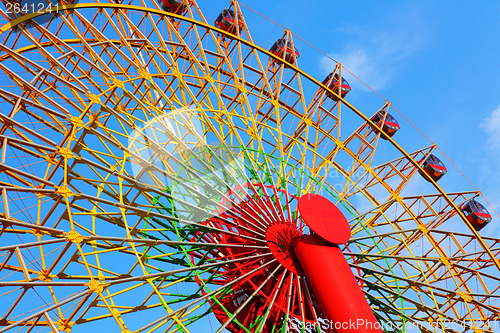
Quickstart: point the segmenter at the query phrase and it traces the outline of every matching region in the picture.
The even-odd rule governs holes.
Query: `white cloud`
[[[500,176],[498,173],[498,163],[500,163],[500,105],[490,113],[487,117],[483,119],[480,126],[488,136],[488,137],[485,143],[486,153],[484,156],[481,164],[488,166],[485,171],[483,169],[485,181],[483,183],[484,187],[482,191],[485,197],[497,212],[500,212]],[[490,210],[493,215],[493,222],[484,229],[492,236],[498,236],[500,233],[500,224],[496,215]]]
[[[335,62],[330,59],[340,62],[343,66],[373,89],[378,90],[386,88],[402,67],[404,61],[424,46],[427,42],[431,24],[427,24],[425,16],[415,13],[419,10],[411,11],[405,10],[393,12],[393,17],[387,18],[387,22],[383,26],[353,27],[337,30],[337,33],[349,31],[353,41],[344,46],[341,52],[328,54],[329,58],[325,56],[320,61],[321,69],[326,76],[335,66]],[[347,75],[345,75],[351,85],[366,87],[354,78],[352,84]]]
[[[362,48],[354,48],[341,54],[329,54],[330,57],[338,61],[353,74],[364,81],[375,90],[386,87],[390,74],[386,72],[384,73],[380,68],[380,60],[377,61],[372,55],[367,54],[367,50],[361,47]],[[321,65],[326,75],[335,67],[335,63],[330,59],[324,56],[321,60]],[[360,86],[359,82],[347,79],[353,85]],[[343,76],[347,77],[351,75],[344,72]]]
[[[489,134],[488,143],[490,148],[496,151],[500,149],[500,106],[493,111],[490,115],[483,120],[482,127],[485,132]]]

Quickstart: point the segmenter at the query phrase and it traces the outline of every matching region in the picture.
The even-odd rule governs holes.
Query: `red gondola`
[[[234,11],[231,9],[227,8],[222,11],[214,22],[214,25],[219,28],[230,33],[234,34],[237,32]],[[243,24],[241,20],[238,20],[239,31],[240,30],[241,31],[243,27]]]
[[[159,0],[159,4],[161,8],[165,11],[170,12],[176,14],[182,15],[186,14],[188,10],[188,6],[186,2],[183,0]]]
[[[384,112],[382,111],[378,111],[371,119],[374,123],[379,125],[379,127],[381,127],[383,132],[385,133],[390,137],[392,137],[400,128],[400,126],[395,118],[388,113],[387,114],[384,121]],[[382,137],[383,139],[387,139],[383,136]],[[383,124],[381,124],[381,121],[383,121]]]
[[[431,154],[426,158],[420,161],[419,162],[426,173],[424,174],[419,170],[420,174],[425,178],[423,179],[429,180],[428,176],[434,180],[434,181],[438,181],[443,175],[447,173],[447,170],[444,164],[435,155]]]
[[[479,231],[487,225],[491,221],[492,217],[484,206],[478,202],[473,199],[471,199],[463,205],[462,209],[461,207],[462,212],[473,226],[476,231]]]
[[[299,51],[294,46],[293,50],[290,41],[286,42],[285,38],[279,38],[273,45],[269,51],[277,56],[281,58],[283,58],[283,54],[285,54],[285,61],[286,61],[293,64],[295,61],[300,55]]]
[[[338,89],[339,75],[338,73],[333,74],[335,73],[332,72],[324,79],[322,83],[332,90],[338,94],[339,93]],[[342,80],[341,89],[341,97],[344,98],[351,90],[351,88],[348,82],[342,77],[341,82]],[[335,95],[328,92],[325,94],[332,99],[336,101],[340,100]]]

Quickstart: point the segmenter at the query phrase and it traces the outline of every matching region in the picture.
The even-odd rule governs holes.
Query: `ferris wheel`
[[[396,142],[406,129],[396,109],[386,101],[363,113],[347,100],[356,91],[347,80],[347,70],[337,63],[326,77],[315,78],[301,69],[299,48],[292,32],[286,29],[266,48],[251,38],[252,25],[245,20],[246,8],[234,0],[215,17],[207,18],[194,0],[162,0],[158,2],[65,3],[38,11],[1,14],[10,21],[0,28],[1,189],[0,236],[0,332],[270,332],[353,332],[352,326],[334,327],[349,299],[360,301],[346,312],[361,309],[373,326],[358,332],[493,332],[500,317],[500,240],[479,232],[493,219],[479,190],[446,192],[439,186],[451,172],[435,144],[410,152]],[[408,195],[404,190],[417,178],[435,189],[433,194]]]

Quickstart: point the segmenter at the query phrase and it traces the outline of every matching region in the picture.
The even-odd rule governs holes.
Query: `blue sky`
[[[332,1],[273,1],[256,0],[242,2],[284,26],[339,62],[390,102],[438,146],[484,195],[498,211],[500,207],[500,78],[500,66],[498,62],[500,51],[500,3],[496,1],[471,2],[467,1]],[[321,80],[332,67],[331,62],[319,53],[310,52],[302,47],[299,67]],[[281,28],[269,28],[266,22],[248,19],[253,39],[265,47],[278,37]],[[349,81],[354,89],[346,99],[360,109],[370,107],[380,107],[380,101],[370,105],[374,94],[364,86],[354,81]],[[457,171],[446,161],[450,173],[439,182],[447,191],[470,189]],[[408,123],[402,123],[402,129],[395,138],[398,143],[412,145],[415,136],[411,135]],[[487,227],[500,237],[500,228],[493,224]],[[214,6],[227,7],[227,1],[215,1]],[[422,136],[421,147],[429,145]],[[208,17],[210,11],[200,3]],[[304,42],[295,40],[299,47]],[[500,218],[496,216],[496,224],[500,223]]]

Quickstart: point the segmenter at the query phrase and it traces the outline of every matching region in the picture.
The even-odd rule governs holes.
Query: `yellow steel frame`
[[[376,126],[369,118],[346,101],[333,102],[326,95],[327,87],[300,69],[298,63],[290,64],[253,43],[243,15],[244,30],[233,35],[208,25],[197,4],[193,4],[203,21],[196,20],[190,8],[189,18],[145,7],[105,3],[84,3],[60,6],[59,22],[49,27],[39,26],[34,31],[13,31],[41,14],[30,14],[16,19],[0,28],[0,68],[11,81],[12,90],[1,90],[0,97],[14,107],[9,114],[1,113],[2,173],[1,189],[4,211],[0,216],[1,234],[33,235],[37,241],[0,247],[0,288],[24,288],[0,320],[0,326],[22,325],[30,331],[34,326],[47,326],[53,331],[70,331],[72,325],[113,317],[122,332],[130,331],[124,316],[130,313],[164,307],[171,316],[156,323],[146,331],[174,331],[184,329],[188,317],[197,307],[176,312],[167,305],[169,287],[184,283],[183,278],[169,284],[160,279],[172,275],[157,265],[145,260],[154,246],[160,243],[138,237],[145,218],[162,216],[151,210],[155,196],[164,194],[159,186],[144,188],[126,169],[129,152],[122,142],[127,134],[126,127],[137,128],[169,110],[194,102],[205,132],[217,136],[220,141],[244,145],[253,155],[252,168],[274,170],[283,177],[272,178],[273,186],[288,188],[296,187],[295,168],[313,175],[299,191],[310,192],[328,188],[357,215],[352,221],[354,267],[364,269],[363,281],[370,283],[376,277],[386,283],[378,287],[394,294],[394,300],[404,299],[407,320],[424,319],[438,324],[436,330],[444,331],[444,320],[470,320],[474,332],[491,331],[484,322],[499,318],[499,307],[486,302],[500,292],[499,278],[489,271],[500,272],[500,264],[495,254],[500,250],[499,240],[479,235],[459,209],[463,203],[481,193],[474,192],[447,193],[431,180],[439,194],[401,197],[402,191],[416,172],[423,170],[417,161],[431,153],[434,145],[410,154]],[[21,320],[9,319],[30,289],[47,288],[51,301],[48,307]],[[382,135],[400,152],[401,158],[373,167],[372,160]],[[340,139],[341,107],[359,116],[360,127],[345,139]],[[470,233],[445,232],[437,227],[457,216],[468,226]],[[121,295],[143,289],[148,290],[139,305],[122,305],[115,303]],[[125,272],[107,267],[105,262],[109,255],[134,259]],[[102,220],[126,232],[117,238],[99,236],[99,224]],[[99,16],[120,36],[110,40],[93,25]],[[57,94],[57,84],[64,84],[74,97],[58,94],[50,106],[45,104],[48,94]],[[375,207],[367,212],[359,211],[354,199],[359,193]],[[341,190],[328,183],[327,177],[330,171],[338,172],[344,180]],[[40,132],[16,120],[22,112],[38,122]],[[15,73],[2,63],[15,60],[27,73]],[[82,292],[64,296],[58,294],[62,287],[87,288]],[[37,170],[32,170],[30,163],[20,166],[7,159],[15,156],[34,162]],[[316,87],[315,97],[309,102],[304,96],[305,85]],[[364,244],[366,230],[370,230],[380,246]],[[39,52],[50,65],[30,61],[31,52]],[[31,207],[19,207],[20,194],[30,194]],[[42,133],[45,128],[63,136],[59,143]],[[26,255],[31,250],[39,250],[39,258],[26,263]],[[106,309],[108,313],[86,317],[92,307]],[[394,284],[391,269],[403,272],[399,284]],[[113,292],[121,281],[134,282],[131,286]],[[78,38],[58,38],[64,28]],[[156,45],[149,41],[152,35],[167,36]],[[418,242],[424,242],[430,246],[417,256]],[[480,293],[469,286],[475,278],[480,281]],[[32,45],[18,47],[19,36],[26,38]],[[352,162],[347,166],[337,161],[341,153]],[[87,19],[80,12],[94,9],[94,17]],[[61,54],[58,58],[44,50],[50,47]],[[214,42],[217,50],[201,49],[210,42]],[[396,262],[388,267],[381,264],[388,257]],[[152,25],[148,32],[140,30],[147,20]],[[293,44],[293,33],[285,31],[285,38]],[[95,195],[79,188],[88,183]],[[57,310],[58,320],[54,322],[48,313]],[[61,103],[79,111],[71,115]],[[175,255],[166,253],[153,255],[157,259]],[[106,44],[99,53],[91,45]],[[278,160],[268,159],[258,151],[264,151]],[[450,288],[439,285],[442,280],[450,281]],[[77,263],[84,271],[70,272]],[[159,31],[160,22],[167,30],[167,35]],[[87,135],[96,138],[91,144],[85,141]],[[131,277],[137,268],[143,275]],[[159,301],[152,304],[147,302],[155,296]],[[387,111],[391,106],[387,102],[381,110]],[[60,272],[54,275],[54,269],[62,264]],[[184,146],[181,139],[176,145],[180,150]],[[34,77],[30,83],[22,75]],[[371,268],[361,266],[368,260]],[[237,14],[242,12],[234,1]],[[78,28],[76,20],[86,25]],[[92,83],[93,91],[83,81]],[[377,194],[382,189],[387,198]],[[471,246],[480,248],[470,253]],[[140,15],[139,20],[128,13]],[[341,74],[340,63],[335,70]]]

